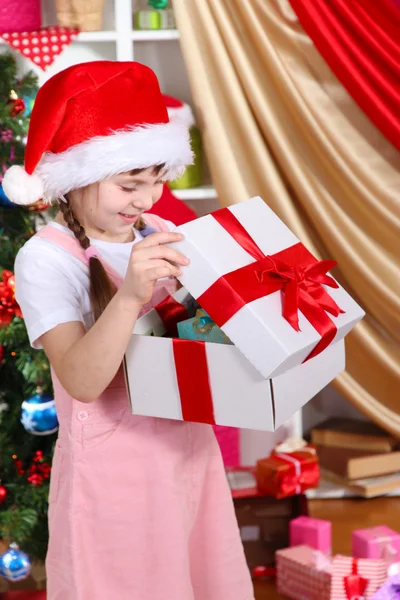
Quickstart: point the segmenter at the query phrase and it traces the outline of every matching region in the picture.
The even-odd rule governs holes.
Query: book
[[[311,433],[311,443],[318,446],[339,447],[343,448],[369,451],[392,452],[399,442],[389,434],[371,422],[338,418],[332,418],[322,423],[313,429]]]
[[[400,472],[400,451],[388,453],[376,452],[369,452],[344,448],[318,446],[317,449],[320,465],[324,468],[348,480],[360,479]]]
[[[326,479],[337,485],[344,487],[351,490],[358,495],[365,498],[372,498],[384,495],[396,490],[400,490],[400,473],[393,474],[370,478],[360,479],[349,481],[325,469],[321,469],[321,475]]]

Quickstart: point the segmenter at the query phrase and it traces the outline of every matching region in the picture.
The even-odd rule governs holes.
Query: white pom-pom
[[[2,184],[4,192],[10,201],[19,205],[29,205],[35,203],[43,197],[44,189],[43,183],[39,176],[35,174],[29,175],[22,166],[14,165],[7,170],[3,179]]]

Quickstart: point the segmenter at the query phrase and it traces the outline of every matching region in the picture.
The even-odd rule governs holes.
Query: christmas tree
[[[9,202],[1,186],[2,176],[11,164],[23,164],[25,144],[31,110],[38,87],[36,76],[31,72],[17,80],[17,67],[12,54],[0,55],[0,391],[0,537],[3,547],[14,542],[33,559],[44,559],[47,547],[47,502],[49,487],[49,471],[55,438],[54,434],[32,418],[31,409],[36,410],[43,405],[44,400],[52,401],[52,391],[49,365],[43,352],[31,348],[22,314],[15,300],[13,267],[17,252],[35,232],[40,223],[45,221],[45,205],[41,203],[28,207],[19,207]]]

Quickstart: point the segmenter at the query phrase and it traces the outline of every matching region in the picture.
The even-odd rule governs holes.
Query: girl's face
[[[91,185],[84,189],[72,192],[69,196],[74,213],[84,228],[88,236],[107,241],[122,242],[131,241],[134,236],[132,229],[133,225],[142,213],[149,210],[162,195],[164,171],[156,173],[152,167],[137,174],[127,173],[116,175],[97,184]]]

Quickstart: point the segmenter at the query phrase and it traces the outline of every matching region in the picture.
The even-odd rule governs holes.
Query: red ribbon
[[[210,385],[205,343],[201,341],[184,340],[176,338],[172,340],[177,380],[182,409],[182,414],[185,421],[215,424],[213,401]]]
[[[353,558],[352,563],[352,573],[344,578],[344,584],[347,600],[362,600],[365,594],[366,589],[368,584],[368,580],[362,577],[358,573],[358,559]]]
[[[285,473],[278,472],[277,477],[279,496],[286,497],[301,493],[310,488],[318,484],[320,477],[320,471],[318,461],[310,462],[304,462],[304,457],[300,458],[294,457],[300,464],[300,473],[296,474],[296,466],[285,458],[279,454],[274,454],[273,458],[283,463],[289,467]],[[297,491],[299,487],[301,491]]]
[[[167,295],[155,308],[155,309],[159,315],[166,329],[167,333],[173,337],[178,336],[177,325],[182,320],[188,319],[188,313],[185,306],[177,301],[170,295]]]
[[[300,331],[298,315],[299,309],[321,336],[321,340],[306,359],[307,360],[322,352],[334,339],[337,329],[327,312],[336,317],[344,312],[335,302],[322,286],[339,287],[335,280],[327,274],[337,263],[333,261],[319,261],[307,250],[303,244],[299,243],[271,256],[265,255],[238,220],[229,209],[225,208],[211,214],[224,228],[255,260],[253,263],[226,274],[221,277],[196,300],[221,328],[233,315],[250,302],[278,291],[283,292],[283,316],[296,331]]]

